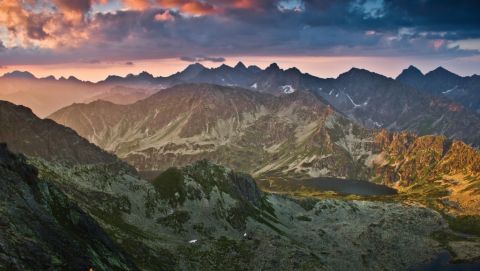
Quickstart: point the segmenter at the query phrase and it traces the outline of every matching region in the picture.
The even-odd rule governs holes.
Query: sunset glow
[[[266,1],[250,0],[210,1],[184,0],[88,0],[71,1],[61,0],[39,1],[5,0],[0,3],[0,73],[16,70],[27,70],[38,76],[75,76],[83,80],[98,81],[111,74],[122,75],[144,71],[157,75],[170,75],[189,64],[179,59],[211,58],[224,59],[226,64],[232,65],[240,60],[250,65],[266,66],[273,61],[286,68],[295,66],[306,72],[322,77],[334,77],[354,66],[368,69],[393,77],[410,63],[428,71],[438,66],[444,66],[461,75],[471,75],[477,72],[480,66],[479,56],[480,44],[479,22],[469,11],[476,8],[474,2],[461,1],[454,12],[450,12],[449,6],[442,1],[424,1],[419,5],[379,0],[355,1],[270,0]],[[204,61],[205,66],[212,67],[221,65],[217,62]],[[448,17],[448,21],[441,21],[442,16]]]

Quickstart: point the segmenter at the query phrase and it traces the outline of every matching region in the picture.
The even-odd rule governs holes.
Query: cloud
[[[403,1],[383,0],[214,0],[115,0],[121,3],[115,11],[98,10],[98,4],[104,4],[109,0],[51,0],[33,1],[38,5],[33,8],[28,5],[29,1],[1,0],[0,5],[0,25],[6,27],[0,29],[0,40],[5,48],[2,53],[2,63],[9,64],[30,63],[77,62],[81,59],[99,59],[123,63],[127,60],[165,58],[181,58],[185,61],[222,61],[205,57],[181,57],[186,56],[209,56],[213,55],[232,56],[332,55],[339,56],[413,56],[449,58],[479,55],[478,48],[457,45],[462,41],[480,38],[480,22],[473,11],[480,9],[480,1],[457,0],[453,9],[451,2],[442,0]]]
[[[175,19],[175,17],[171,14],[169,10],[167,10],[160,13],[157,13],[154,18],[157,21],[174,21]]]
[[[151,2],[148,0],[123,0],[124,4],[129,8],[136,10],[145,10],[151,7]]]
[[[182,56],[184,57],[180,57],[180,60],[193,63],[198,62],[203,62],[207,61],[210,62],[214,62],[218,63],[221,62],[225,62],[226,59],[223,57],[210,57],[200,56],[194,57]]]
[[[182,11],[189,14],[200,15],[212,14],[217,12],[217,9],[212,5],[208,3],[204,2],[195,1],[192,1],[185,3],[180,7],[181,11]]]
[[[87,23],[84,19],[85,13],[89,11],[90,7],[90,1],[64,1],[56,0],[51,3],[55,8],[51,6],[47,7],[43,5],[44,1],[30,1],[4,0],[0,2],[0,25],[4,26],[7,31],[6,35],[7,39],[2,41],[6,47],[35,47],[52,48],[66,46],[74,46],[88,39],[88,33],[86,30]]]

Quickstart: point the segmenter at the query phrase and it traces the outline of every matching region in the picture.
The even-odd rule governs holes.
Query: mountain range
[[[423,264],[435,269],[437,258],[445,254],[456,262],[474,262],[480,260],[480,153],[474,145],[477,141],[477,112],[457,101],[365,70],[353,69],[335,79],[321,79],[293,69],[283,70],[274,63],[264,70],[239,63],[235,67],[221,66],[210,70],[196,63],[169,77],[155,77],[145,73],[123,77],[112,76],[95,84],[74,79],[36,78],[26,73],[12,73],[0,79],[14,93],[52,100],[57,110],[42,120],[28,107],[0,101],[0,143],[0,164],[0,269],[15,270],[61,269],[82,270],[278,270],[279,266],[285,270],[407,270]],[[357,183],[381,186],[396,193],[366,196],[326,192],[314,185],[326,180],[347,186]],[[53,93],[64,99],[50,99],[46,87],[58,87]]]
[[[93,101],[99,99],[116,103],[127,104],[143,99],[158,91],[175,85],[189,83],[204,83],[240,87],[264,93],[269,93],[277,96],[290,94],[298,90],[308,91],[324,99],[337,110],[366,128],[385,128],[391,131],[400,131],[407,130],[423,135],[432,134],[445,135],[452,139],[460,139],[477,147],[480,143],[480,115],[476,113],[480,95],[478,89],[478,76],[462,77],[440,68],[424,75],[413,67],[406,69],[396,80],[365,70],[354,68],[336,78],[322,79],[302,72],[295,68],[283,70],[275,63],[263,70],[255,66],[247,67],[240,61],[235,67],[224,65],[209,69],[197,63],[189,66],[183,71],[167,77],[155,77],[145,71],[137,75],[130,74],[125,77],[111,76],[97,83],[82,82],[77,79],[36,79],[30,74],[21,73],[15,76],[8,74],[0,78],[0,87],[4,84],[12,85],[11,80],[16,80],[28,85],[34,85],[35,89],[18,87],[19,82],[14,85],[21,90],[14,91],[6,89],[0,94],[0,98],[32,107],[35,113],[43,117],[73,103]],[[452,89],[456,86],[463,90],[444,93],[447,86]],[[60,99],[48,99],[46,93],[47,88],[49,93],[57,95]],[[62,89],[61,93],[53,93],[51,89]],[[46,103],[49,108],[43,108]]]
[[[286,270],[358,269],[363,270],[401,270],[429,260],[444,249],[444,245],[431,237],[435,232],[449,232],[446,221],[439,213],[424,207],[394,203],[324,199],[299,199],[261,192],[252,177],[206,161],[200,161],[182,168],[169,168],[150,182],[141,179],[124,163],[99,159],[94,163],[78,164],[73,162],[79,157],[73,152],[69,155],[60,148],[52,148],[51,153],[31,152],[32,145],[17,145],[17,151],[31,153],[27,157],[11,154],[3,144],[0,148],[0,176],[2,199],[0,210],[1,243],[0,268],[29,270],[44,269],[58,269],[81,270],[92,267],[96,270],[249,270],[273,270],[279,266]],[[19,138],[28,133],[33,137],[40,136],[43,129],[51,128],[51,122],[34,118],[23,108],[4,103],[0,105],[18,113],[18,126],[23,126],[25,121],[35,122],[37,126],[27,126]],[[82,140],[68,128],[57,125],[58,136],[67,135],[65,140],[75,142]],[[447,243],[462,253],[464,245],[471,246],[471,241],[463,240]],[[91,148],[91,157],[105,157],[104,152],[86,142],[84,148]],[[51,145],[57,141],[57,137],[45,137],[45,145]],[[0,141],[15,143],[15,139],[1,135]],[[52,159],[50,157],[62,157],[67,160]]]
[[[276,96],[235,87],[225,87],[207,84],[187,84],[165,89],[145,99],[130,105],[118,105],[102,101],[85,104],[78,104],[62,109],[50,116],[55,122],[72,128],[89,141],[114,154],[141,171],[162,171],[171,166],[183,166],[203,159],[207,159],[253,175],[260,179],[267,179],[271,182],[278,179],[300,179],[322,177],[330,177],[365,180],[386,184],[390,186],[407,188],[414,184],[425,182],[431,185],[446,179],[443,189],[462,188],[460,194],[470,194],[469,201],[460,203],[457,197],[458,209],[466,213],[477,213],[480,196],[475,187],[480,176],[480,153],[469,145],[457,140],[452,141],[443,136],[420,136],[406,132],[392,132],[365,129],[338,112],[324,100],[310,92],[298,91],[289,95]],[[445,194],[445,199],[453,198]]]
[[[420,70],[413,66],[411,66],[401,72],[401,74],[395,79],[398,81],[432,95],[443,97],[445,97],[460,104],[469,109],[478,113],[480,112],[480,76],[478,75],[463,77],[449,71],[442,67],[439,67],[425,74],[423,74]]]

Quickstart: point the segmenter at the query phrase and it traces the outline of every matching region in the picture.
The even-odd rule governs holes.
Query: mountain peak
[[[294,67],[287,69],[286,72],[291,73],[298,74],[302,74],[300,70],[298,68]]]
[[[15,78],[32,79],[36,79],[36,77],[34,75],[27,71],[20,71],[16,70],[18,71],[14,71],[7,73],[6,73],[2,76],[5,78]]]
[[[52,80],[53,81],[57,79],[52,75],[50,75],[41,79],[48,80]]]
[[[373,74],[373,73],[365,69],[364,69],[353,67],[351,69],[346,72],[339,75],[339,79],[341,77],[357,75]]]
[[[447,77],[454,78],[452,77],[459,78],[460,78],[460,76],[448,70],[441,66],[440,66],[435,69],[427,73],[426,76],[434,76],[443,77]]]
[[[222,65],[217,68],[217,69],[222,70],[228,70],[233,68],[225,64],[222,64]]]
[[[419,69],[412,65],[411,65],[406,69],[405,69],[397,76],[396,80],[398,80],[402,82],[412,82],[412,81],[421,79],[424,75],[423,74]]]
[[[145,71],[143,71],[137,75],[139,76],[137,77],[148,78],[153,78],[153,75]]]
[[[80,81],[79,79],[74,76],[69,76],[67,80],[69,81],[73,81],[77,82]]]
[[[442,66],[438,66],[437,68],[432,71],[443,72],[450,72]]]
[[[261,70],[258,66],[254,65],[250,65],[252,66],[248,66],[248,70],[254,72],[260,72]]]
[[[279,71],[280,69],[277,63],[273,63],[271,64],[264,70],[269,71]]]
[[[239,61],[235,66],[234,68],[238,70],[246,70],[247,68],[244,64],[243,62]]]
[[[416,67],[412,65],[411,65],[406,69],[403,71],[407,71],[416,73],[424,75],[423,74],[417,67]]]
[[[196,63],[188,65],[186,69],[183,71],[191,70],[195,70],[204,69],[205,67],[201,64],[197,62]]]

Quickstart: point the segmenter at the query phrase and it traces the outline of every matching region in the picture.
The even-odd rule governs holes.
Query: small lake
[[[262,181],[260,185],[263,187],[273,191],[288,191],[292,192],[296,190],[306,189],[327,192],[334,192],[343,195],[375,196],[392,195],[397,194],[397,190],[383,185],[381,185],[366,181],[353,180],[328,177],[320,177],[316,178],[303,180],[275,180],[271,184],[266,181]]]
[[[256,180],[260,187],[272,189],[274,191],[280,191],[293,192],[303,187],[308,189],[312,189],[325,192],[331,191],[343,195],[375,196],[392,195],[397,194],[397,190],[383,185],[372,183],[373,182],[337,178],[331,177],[321,177],[302,180],[275,180],[270,188],[269,184],[265,181]],[[139,174],[147,180],[154,180],[162,171],[140,171]]]

